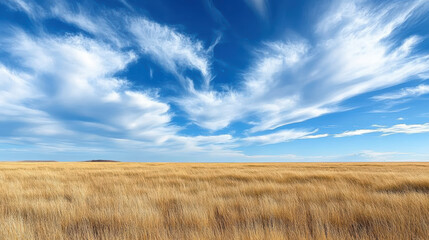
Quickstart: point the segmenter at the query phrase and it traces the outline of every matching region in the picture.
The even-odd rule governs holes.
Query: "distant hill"
[[[83,161],[86,162],[119,162],[121,161],[109,160],[103,160],[99,159],[101,160],[93,160]]]

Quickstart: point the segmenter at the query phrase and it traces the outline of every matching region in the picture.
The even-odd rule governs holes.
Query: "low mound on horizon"
[[[119,162],[121,161],[111,160],[104,160],[101,159],[97,160],[93,160],[83,161],[86,162]]]

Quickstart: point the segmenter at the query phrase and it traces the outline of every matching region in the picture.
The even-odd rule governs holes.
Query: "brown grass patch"
[[[225,163],[73,163],[0,163],[0,239],[243,239],[426,239],[429,234],[429,163]]]

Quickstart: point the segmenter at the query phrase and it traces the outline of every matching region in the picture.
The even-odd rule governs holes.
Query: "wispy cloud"
[[[267,11],[268,9],[268,1],[266,0],[244,0],[249,6],[250,7],[259,15],[264,18],[266,18],[268,13]]]
[[[245,81],[241,84],[241,90],[231,90],[220,92],[211,90],[205,91],[199,91],[191,88],[188,96],[182,98],[177,100],[181,107],[188,113],[190,118],[197,124],[205,128],[216,130],[224,128],[234,121],[254,115],[264,118],[258,124],[263,125],[254,128],[258,130],[273,129],[280,124],[272,122],[277,120],[277,115],[284,111],[295,106],[298,99],[298,95],[294,94],[291,88],[279,96],[277,91],[272,91],[278,85],[278,77],[277,72],[289,69],[298,64],[302,57],[307,51],[308,47],[305,42],[295,43],[277,43],[267,43],[265,48],[259,52],[263,55],[262,59],[255,64],[250,71],[244,74]],[[310,107],[299,112],[291,114],[289,118],[299,119],[305,116],[314,114],[319,115],[325,110],[320,110]]]
[[[4,4],[10,8],[17,11],[22,11],[32,18],[38,18],[45,15],[45,12],[43,8],[31,1],[19,0],[6,0],[2,2]]]
[[[49,139],[67,139],[67,148],[57,147],[49,149],[53,151],[72,151],[73,147],[80,150],[82,145],[92,145],[93,149],[115,148],[126,142],[123,148],[128,149],[133,145],[137,148],[155,152],[167,147],[169,151],[196,152],[209,152],[213,151],[224,152],[236,146],[231,143],[235,141],[231,135],[195,136],[182,135],[178,133],[181,128],[172,122],[173,114],[168,103],[160,99],[156,92],[149,90],[133,90],[132,83],[125,79],[114,77],[137,59],[136,52],[112,48],[109,44],[80,35],[54,36],[43,34],[39,36],[30,35],[20,30],[16,30],[1,38],[0,45],[3,53],[10,55],[20,63],[11,68],[0,64],[0,116],[0,121],[3,126],[8,126],[8,136],[19,137],[23,139],[33,138],[28,144],[44,143],[47,147],[56,145]]]
[[[126,9],[90,11],[80,3],[62,1],[48,2],[38,1],[6,0],[1,3],[16,11],[26,13],[37,26],[48,19],[55,19],[75,27],[78,31],[64,35],[52,35],[42,28],[27,32],[15,29],[0,36],[0,52],[14,60],[0,63],[0,121],[5,128],[4,135],[20,138],[13,140],[50,145],[57,149],[78,149],[88,143],[90,149],[101,149],[118,144],[125,149],[150,151],[200,152],[250,159],[236,148],[249,144],[264,145],[306,139],[324,138],[333,135],[310,130],[296,129],[276,130],[281,126],[304,121],[330,113],[347,110],[342,104],[347,100],[362,94],[394,86],[411,80],[428,78],[429,53],[415,50],[427,40],[427,36],[419,36],[406,32],[398,37],[397,31],[407,27],[428,11],[427,1],[388,2],[374,3],[363,1],[334,1],[331,9],[315,25],[310,39],[295,37],[263,42],[254,50],[252,63],[240,76],[239,83],[230,88],[219,90],[212,67],[214,48],[221,40],[220,34],[211,46],[193,35],[172,26],[156,22],[133,11],[123,14]],[[161,75],[162,69],[181,81],[184,91],[177,95],[165,97],[158,89],[143,89],[135,86],[121,74],[142,57],[157,64],[156,75]],[[400,124],[389,127],[377,126],[340,133],[332,136],[342,137],[376,133],[383,135],[402,133],[408,134],[429,132],[429,124]],[[395,92],[372,97],[376,100],[397,100],[429,94],[429,85],[422,84]],[[184,127],[174,120],[176,107],[190,121],[210,131],[205,136],[180,134]],[[215,132],[236,122],[245,122],[245,137]],[[245,0],[247,4],[264,19],[268,14],[268,0]],[[206,0],[206,6],[219,23],[227,26],[227,21],[210,0]],[[53,146],[54,137],[68,140]],[[305,159],[286,154],[284,158]],[[150,67],[150,78],[156,78]],[[371,157],[378,154],[367,152]],[[128,1],[121,1],[128,7]]]
[[[304,139],[313,139],[326,137],[329,135],[327,134],[311,135],[316,132],[318,131],[316,130],[312,131],[308,131],[293,129],[286,129],[288,130],[284,130],[269,134],[248,137],[241,139],[246,142],[256,143],[264,145],[268,144],[272,144],[291,141],[291,140]]]
[[[79,35],[63,37],[52,37],[48,36],[32,37],[23,32],[17,32],[1,42],[2,49],[22,63],[21,68],[14,71],[22,71],[23,78],[2,66],[1,71],[9,81],[8,94],[18,94],[20,100],[12,96],[7,96],[2,103],[2,107],[14,104],[15,108],[31,109],[30,113],[39,112],[42,117],[62,122],[63,126],[70,119],[88,119],[92,122],[112,126],[118,129],[118,133],[128,133],[141,139],[146,138],[156,139],[167,133],[174,132],[174,128],[168,127],[171,118],[168,104],[159,101],[148,93],[130,90],[128,80],[115,78],[114,74],[122,70],[136,58],[134,52],[122,52],[113,50],[107,45]],[[44,120],[38,124],[24,127],[18,131],[22,134],[25,129],[32,131],[27,134],[65,132],[67,131],[46,131],[48,125],[53,129],[58,128]],[[33,121],[31,115],[25,114],[18,116]],[[64,128],[78,130],[73,124]],[[31,98],[31,103],[25,100]],[[31,70],[26,73],[24,69]],[[2,115],[8,112],[2,111]],[[63,119],[65,113],[67,118]]]
[[[389,100],[395,100],[405,98],[417,97],[422,95],[429,94],[429,85],[421,84],[415,87],[404,88],[399,91],[391,93],[381,94],[383,95],[374,96],[373,99],[378,101]]]
[[[329,12],[322,18],[314,31],[315,40],[311,42],[304,39],[279,41],[266,43],[258,52],[256,61],[243,76],[242,84],[239,88],[222,92],[208,91],[190,92],[188,98],[180,99],[179,103],[194,122],[200,126],[213,130],[221,129],[236,121],[242,121],[254,125],[253,132],[277,128],[284,125],[300,122],[326,114],[346,110],[340,105],[346,100],[362,94],[400,84],[427,74],[429,67],[429,54],[422,52],[418,53],[412,52],[425,37],[421,36],[409,35],[399,39],[394,37],[395,31],[410,24],[410,21],[417,21],[415,15],[428,10],[427,1],[418,1],[381,3],[377,6],[363,1],[336,1]]]
[[[383,136],[394,134],[409,134],[428,133],[429,131],[429,123],[424,123],[426,124],[398,124],[391,127],[382,127],[382,126],[372,129],[362,129],[350,131],[347,131],[339,134],[335,134],[334,137],[342,137],[355,136],[367,134],[372,133],[382,133],[382,137]]]
[[[222,13],[218,10],[213,2],[213,0],[204,0],[205,7],[215,21],[223,27],[225,28],[225,27],[229,26],[229,23]]]
[[[334,137],[342,137],[355,136],[367,134],[376,132],[380,132],[379,131],[378,129],[361,129],[357,130],[347,131],[339,134],[335,134]]]
[[[202,75],[205,81],[204,86],[208,86],[211,80],[209,51],[205,49],[204,45],[201,41],[192,39],[192,38],[178,32],[173,28],[156,23],[143,18],[129,19],[130,30],[139,45],[142,52],[152,57],[155,61],[159,63],[166,69],[180,77],[182,76],[182,69],[191,69],[199,71]]]
[[[0,90],[6,92],[0,96],[0,119],[3,125],[10,125],[9,134],[26,138],[31,136],[36,139],[32,143],[48,141],[47,136],[59,138],[66,137],[71,141],[78,139],[83,143],[97,140],[102,145],[127,141],[141,148],[149,149],[153,147],[159,151],[161,146],[183,151],[224,151],[225,145],[232,142],[230,135],[210,136],[184,136],[177,133],[181,128],[172,122],[173,114],[168,103],[159,99],[157,92],[149,89],[136,91],[127,79],[117,78],[116,75],[125,69],[140,56],[149,56],[156,62],[182,80],[190,81],[181,74],[187,69],[199,71],[204,79],[203,87],[207,87],[211,79],[210,66],[210,56],[213,47],[205,49],[202,42],[179,32],[172,28],[132,14],[123,18],[115,11],[98,11],[99,15],[90,14],[78,3],[73,7],[65,1],[59,1],[45,7],[43,12],[36,11],[42,6],[32,1],[24,2],[13,0],[7,2],[9,8],[27,13],[37,21],[42,21],[47,18],[54,18],[77,27],[90,34],[69,34],[65,36],[54,36],[44,33],[40,36],[28,34],[21,30],[14,30],[0,37],[1,50],[20,63],[11,68],[0,64]],[[123,50],[127,46],[136,46],[135,50]],[[129,27],[119,29],[118,25]],[[119,142],[113,139],[124,139]]]
[[[120,2],[126,7],[130,10],[133,10],[133,8],[130,3],[126,0],[117,0]]]
[[[70,2],[62,0],[58,0],[53,2],[47,1],[37,1],[29,0],[25,2],[21,0],[7,0],[5,3],[8,7],[16,11],[20,11],[25,13],[35,21],[43,21],[47,19],[56,19],[68,24],[73,25],[87,33],[97,36],[107,42],[113,43],[117,46],[124,47],[128,45],[128,41],[121,29],[123,25],[120,21],[116,21],[116,19],[120,19],[120,13],[116,11],[100,9],[97,15],[91,13],[86,6],[81,5],[79,2]]]
[[[206,49],[203,42],[192,37],[192,36],[181,33],[172,27],[160,24],[147,18],[131,13],[126,14],[120,11],[108,10],[103,10],[97,11],[97,14],[91,13],[84,6],[79,3],[74,4],[63,0],[59,0],[52,4],[40,5],[32,1],[24,2],[20,0],[7,0],[11,2],[8,6],[18,11],[23,11],[30,15],[40,19],[54,18],[75,26],[105,42],[109,42],[120,48],[130,47],[133,46],[138,48],[142,54],[150,56],[154,62],[155,61],[168,71],[176,75],[187,88],[190,81],[184,75],[185,70],[193,70],[198,71],[203,79],[201,86],[207,88],[212,78],[211,69],[211,56],[212,52],[209,46]],[[38,9],[43,9],[43,11],[38,11]]]
[[[401,112],[409,109],[409,107],[395,109],[391,109],[392,107],[392,105],[391,105],[386,108],[378,109],[370,111],[369,113],[392,113]]]

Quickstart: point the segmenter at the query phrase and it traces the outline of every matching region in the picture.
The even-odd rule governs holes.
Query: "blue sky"
[[[407,161],[429,161],[429,59],[429,1],[388,1],[340,0],[327,1],[211,0],[190,1],[182,0],[135,1],[129,0],[82,1],[48,0],[3,0],[0,4],[0,160],[62,160],[113,159],[125,161]]]

